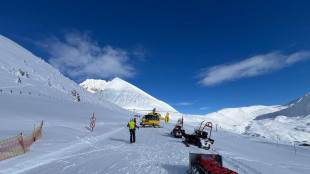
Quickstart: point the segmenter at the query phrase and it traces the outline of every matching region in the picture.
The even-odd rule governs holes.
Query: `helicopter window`
[[[159,120],[161,119],[157,116],[151,115],[145,115],[144,118],[148,120],[160,121]]]
[[[150,115],[145,115],[145,119],[152,120],[152,116]]]

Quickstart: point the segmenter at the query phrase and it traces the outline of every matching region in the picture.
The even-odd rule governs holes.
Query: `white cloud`
[[[208,107],[204,107],[200,108],[202,110],[206,110],[210,108]]]
[[[82,34],[77,32],[67,33],[63,41],[56,38],[49,39],[48,44],[44,45],[50,55],[49,61],[54,67],[58,68],[61,72],[66,74],[71,77],[76,78],[90,77],[99,78],[126,77],[132,77],[135,75],[135,71],[133,67],[129,62],[129,58],[128,54],[125,50],[108,46],[100,47],[96,42],[91,39],[87,33]]]
[[[273,52],[263,55],[257,55],[236,63],[223,65],[220,65],[205,69],[200,75],[202,79],[198,82],[205,86],[213,86],[229,81],[245,78],[251,77],[273,72],[296,63],[310,58],[310,51],[300,51],[289,55],[285,55],[279,52]]]
[[[192,105],[194,103],[186,102],[179,102],[181,103],[177,103],[176,105],[187,106]]]

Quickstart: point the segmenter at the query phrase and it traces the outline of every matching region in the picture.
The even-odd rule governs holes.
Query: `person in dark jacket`
[[[139,130],[139,125],[138,127],[133,119],[131,119],[129,123],[128,122],[127,127],[129,127],[130,135],[130,143],[135,143],[135,131],[136,129],[134,128],[138,128]]]

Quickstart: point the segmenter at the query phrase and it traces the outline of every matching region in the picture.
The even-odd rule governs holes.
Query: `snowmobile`
[[[218,154],[200,154],[190,153],[189,156],[189,161],[190,169],[188,172],[188,174],[220,174],[237,174],[237,173],[229,169],[222,166],[222,156]]]
[[[176,124],[174,129],[172,130],[171,134],[175,136],[175,138],[182,138],[182,135],[185,134],[185,130],[183,128],[183,117],[182,115],[182,119],[178,119],[177,124]]]
[[[215,140],[211,139],[212,127],[212,123],[210,122],[208,122],[202,127],[203,122],[201,122],[200,127],[197,129],[195,129],[193,134],[186,134],[184,133],[183,135],[185,139],[186,140],[182,142],[188,147],[189,147],[189,144],[193,144],[199,147],[200,148],[210,149],[212,143],[213,145],[214,141]],[[208,132],[207,132],[203,130],[207,127],[210,128],[209,137],[208,136]]]

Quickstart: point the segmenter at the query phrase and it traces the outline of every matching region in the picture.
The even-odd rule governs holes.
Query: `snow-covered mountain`
[[[104,90],[107,86],[109,82],[108,82],[104,80],[98,79],[88,79],[86,80],[82,83],[80,83],[80,87],[81,86],[87,90],[93,93],[95,93],[99,91]]]
[[[222,128],[233,131],[239,133],[245,133],[246,131],[246,127],[258,116],[264,114],[281,110],[285,108],[286,107],[275,105],[277,106],[265,106],[260,105],[256,106],[245,107],[235,108],[228,108],[212,113],[206,115],[205,117],[212,120],[215,122],[220,124]]]
[[[6,93],[36,95],[41,97],[45,97],[64,102],[78,102],[78,97],[80,103],[94,103],[109,106],[120,109],[118,106],[107,101],[101,100],[93,96],[93,94],[89,92],[68,78],[63,75],[56,69],[47,63],[42,59],[36,56],[16,43],[1,35],[0,36],[0,85],[1,83],[0,90],[2,93]]]
[[[137,87],[119,78],[115,78],[111,81],[99,80],[89,79],[80,84],[84,88],[92,92],[96,92],[96,94],[100,99],[104,99],[109,101],[113,103],[126,109],[145,110],[151,110],[156,107],[157,111],[162,111],[178,112],[172,107],[166,103],[157,99],[143,91]],[[150,111],[145,111],[148,112]]]
[[[272,115],[275,113],[284,113],[295,106],[299,105],[297,101],[302,102],[300,99],[289,105],[281,106],[255,106],[236,108],[232,108],[224,109],[201,117],[205,120],[210,121],[225,129],[236,133],[248,135],[266,139],[270,141],[286,143],[290,144],[296,141],[300,144],[310,144],[310,115],[306,116],[293,117],[289,117],[282,115]],[[259,117],[269,115],[269,114],[274,117],[267,117],[263,119],[256,119]],[[302,107],[303,111],[306,107]],[[305,102],[306,100],[304,97],[303,99]],[[200,118],[197,115],[196,118]],[[305,106],[307,105],[301,104]]]
[[[296,117],[301,117],[310,116],[310,93],[307,93],[307,94],[285,105],[286,107],[286,108],[279,111],[266,114],[258,116],[256,119],[256,120],[260,120],[268,118],[276,118],[277,116]]]

